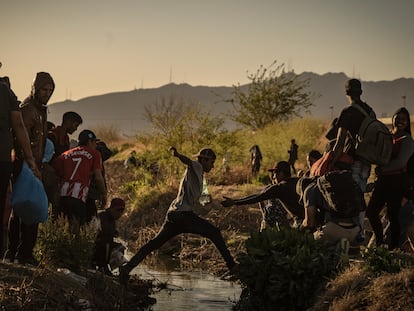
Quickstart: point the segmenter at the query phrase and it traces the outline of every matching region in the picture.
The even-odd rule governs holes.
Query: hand
[[[171,154],[174,156],[176,156],[177,150],[174,146],[170,146],[172,147],[169,147],[169,151],[173,153]]]
[[[223,197],[225,200],[221,202],[222,206],[225,207],[229,207],[235,204],[234,200],[228,197],[223,196]]]

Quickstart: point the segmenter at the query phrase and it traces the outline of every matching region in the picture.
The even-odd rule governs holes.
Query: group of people
[[[0,80],[0,137],[1,142],[0,155],[0,214],[2,227],[0,242],[0,255],[5,259],[25,264],[37,264],[33,251],[36,243],[39,223],[27,224],[10,208],[10,195],[13,191],[13,183],[19,176],[23,162],[26,162],[33,172],[42,182],[48,199],[52,221],[61,216],[67,217],[71,225],[78,227],[92,221],[93,217],[98,217],[97,201],[105,208],[107,197],[107,190],[104,175],[103,162],[113,154],[103,141],[98,140],[93,132],[86,129],[79,133],[77,145],[71,149],[69,135],[74,133],[83,122],[82,118],[78,113],[70,111],[63,114],[62,123],[57,126],[47,120],[47,104],[55,88],[54,80],[48,72],[37,72],[29,95],[21,104],[11,88],[10,81],[6,76]],[[125,202],[119,198],[114,198],[108,209],[98,215],[102,225],[97,237],[94,259],[97,266],[106,270],[114,244],[113,239],[116,233],[114,222],[121,216],[125,209]]]
[[[61,126],[48,125],[46,108],[55,86],[52,77],[47,72],[38,72],[35,78],[30,96],[20,104],[10,87],[9,79],[2,79],[0,85],[1,147],[0,152],[0,214],[3,226],[0,249],[11,260],[18,259],[20,263],[34,262],[33,249],[36,242],[38,224],[23,224],[17,215],[12,215],[10,223],[4,211],[8,201],[8,189],[12,191],[11,179],[17,177],[22,162],[26,161],[36,176],[42,179],[52,210],[52,219],[61,215],[66,216],[71,223],[82,225],[89,223],[97,213],[96,200],[104,207],[108,198],[102,162],[111,156],[110,150],[89,130],[83,130],[78,137],[78,146],[70,148],[68,135],[74,133],[82,122],[82,118],[75,112],[64,113]],[[221,205],[226,206],[258,203],[263,213],[262,229],[271,226],[295,227],[320,233],[319,237],[335,243],[344,238],[352,242],[361,242],[364,238],[364,228],[365,210],[374,232],[378,246],[385,243],[380,215],[381,210],[386,206],[390,227],[390,237],[388,245],[391,249],[399,247],[400,229],[398,217],[403,198],[412,199],[414,191],[406,166],[414,152],[414,143],[411,137],[409,112],[402,107],[393,116],[392,123],[393,149],[389,163],[376,167],[375,172],[377,177],[372,195],[367,207],[362,202],[360,214],[347,217],[340,217],[334,213],[318,183],[318,177],[313,168],[324,155],[314,149],[307,156],[308,170],[292,177],[292,170],[296,174],[295,164],[298,147],[292,138],[288,161],[280,161],[268,170],[272,184],[259,193],[240,198],[224,198]],[[182,233],[194,233],[210,239],[214,243],[231,272],[236,264],[226,245],[219,229],[194,213],[194,207],[199,203],[202,193],[204,177],[214,166],[216,155],[212,149],[203,148],[192,158],[180,153],[175,147],[171,147],[169,152],[186,166],[177,196],[171,204],[158,234],[140,249],[119,271],[120,282],[126,285],[130,273],[147,255],[175,236]],[[359,80],[353,78],[346,83],[346,94],[350,105],[342,110],[333,127],[326,135],[330,142],[327,171],[346,170],[352,177],[352,183],[356,185],[358,198],[363,202],[368,178],[371,172],[371,165],[355,155],[355,144],[359,129],[366,115],[375,115],[371,107],[361,100],[362,88]],[[95,257],[95,262],[106,271],[111,251],[114,247],[113,238],[116,234],[115,222],[125,211],[125,201],[115,197],[106,211],[99,214],[103,228],[98,236]],[[252,173],[257,175],[262,157],[260,148],[256,145],[251,148]],[[341,163],[344,155],[351,160],[347,163]],[[16,150],[13,160],[11,150]]]
[[[323,154],[317,150],[311,150],[307,156],[308,170],[301,171],[293,178],[290,173],[295,171],[293,163],[297,158],[297,145],[292,138],[289,161],[278,161],[274,167],[269,169],[271,184],[258,193],[239,198],[225,198],[222,206],[240,205],[258,203],[263,215],[261,229],[274,226],[297,227],[314,232],[315,237],[335,243],[345,239],[352,243],[360,243],[365,241],[365,216],[368,219],[373,231],[377,246],[386,244],[389,249],[400,248],[405,238],[399,220],[400,207],[408,200],[413,200],[413,183],[409,168],[414,152],[414,143],[411,137],[411,125],[409,113],[405,107],[399,109],[393,114],[391,131],[393,141],[391,157],[388,163],[376,166],[373,187],[367,188],[367,181],[371,174],[371,164],[355,153],[358,132],[366,115],[376,116],[371,107],[361,100],[362,89],[361,82],[355,78],[346,81],[345,90],[349,103],[333,121],[330,130],[325,134],[329,142]],[[324,166],[324,172],[337,171],[346,182],[336,196],[338,200],[348,201],[359,207],[353,215],[342,215],[336,211],[332,201],[326,196],[321,188],[322,180],[318,182],[322,174],[319,170],[322,162]],[[382,214],[385,206],[390,230],[385,241]],[[373,191],[369,200],[365,200],[364,194]]]

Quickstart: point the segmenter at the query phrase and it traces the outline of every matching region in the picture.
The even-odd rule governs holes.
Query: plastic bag
[[[34,175],[32,171],[25,162],[23,162],[22,169],[14,184],[10,203],[12,208],[18,217],[26,224],[31,224],[45,222],[48,217],[48,200],[42,182]]]

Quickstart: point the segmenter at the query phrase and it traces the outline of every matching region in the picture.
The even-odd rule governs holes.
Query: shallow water
[[[135,274],[144,279],[155,279],[155,281],[164,282],[168,284],[166,289],[152,295],[158,302],[149,309],[154,311],[177,310],[202,311],[209,310],[232,310],[235,301],[239,299],[241,291],[240,286],[236,283],[225,281],[204,272],[168,271],[159,271],[149,268],[141,264],[133,270],[131,274]]]

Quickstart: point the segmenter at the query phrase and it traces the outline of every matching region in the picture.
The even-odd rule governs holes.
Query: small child
[[[122,216],[125,211],[125,203],[123,199],[119,198],[114,198],[111,202],[110,206],[105,210],[99,213],[98,215],[100,222],[100,230],[97,236],[95,244],[95,248],[94,261],[100,270],[109,275],[112,275],[111,270],[109,266],[110,261],[112,252],[118,250],[121,245],[113,240],[118,234],[116,226],[116,221]]]

